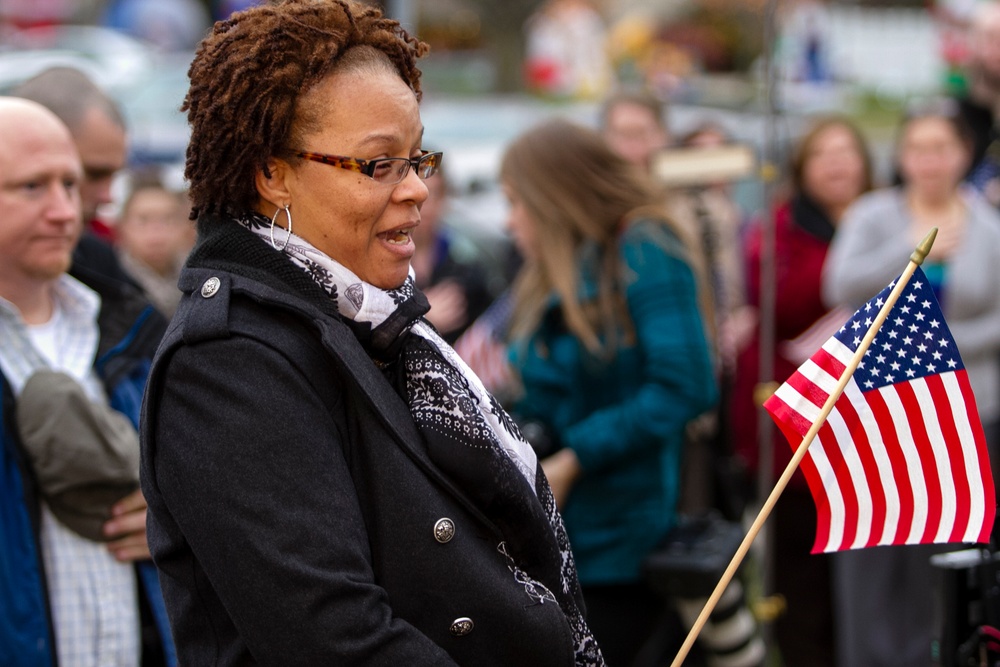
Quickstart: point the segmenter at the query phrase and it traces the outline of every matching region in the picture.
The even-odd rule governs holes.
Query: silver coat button
[[[213,297],[219,290],[222,282],[216,277],[212,277],[206,280],[201,289],[201,295],[205,298]]]
[[[435,523],[433,531],[436,541],[443,544],[450,542],[453,538],[455,534],[455,524],[450,518],[441,518]]]
[[[474,623],[471,618],[463,617],[453,621],[450,627],[450,631],[452,635],[458,637],[465,636],[471,633],[474,628]]]

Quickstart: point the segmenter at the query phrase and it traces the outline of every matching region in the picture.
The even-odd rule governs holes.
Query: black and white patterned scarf
[[[288,242],[278,246],[291,261],[307,272],[334,300],[339,311],[407,405],[427,447],[428,455],[499,528],[505,538],[498,546],[514,579],[523,586],[531,604],[557,603],[564,612],[574,633],[577,666],[604,666],[604,659],[575,601],[580,589],[566,531],[547,482],[529,444],[525,441],[515,423],[483,385],[479,378],[422,317],[430,308],[424,295],[415,287],[413,270],[401,287],[387,291],[362,281],[351,271],[295,234],[287,234]],[[237,220],[271,246],[271,220],[254,213]],[[278,229],[274,235],[283,243],[287,232]]]

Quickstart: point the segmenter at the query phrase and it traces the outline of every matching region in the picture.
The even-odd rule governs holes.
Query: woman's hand
[[[104,535],[110,538],[107,547],[117,560],[124,562],[150,559],[151,555],[149,550],[146,533],[146,516],[147,504],[140,490],[136,490],[112,506],[112,518],[103,525]]]
[[[450,279],[441,282],[437,285],[424,289],[423,292],[431,307],[426,317],[441,334],[447,334],[458,329],[468,322],[467,302],[464,291],[458,283]]]
[[[734,370],[738,356],[751,341],[758,325],[758,314],[756,307],[744,305],[735,309],[719,323],[719,354],[724,366],[727,370]]]
[[[927,260],[944,263],[948,261],[953,255],[964,238],[965,225],[960,223],[946,223],[938,226],[938,231],[933,245],[927,256]],[[919,244],[930,230],[930,227],[921,226],[915,228],[911,236],[915,241],[914,245]]]
[[[550,486],[558,508],[562,509],[576,480],[582,472],[579,461],[574,451],[570,448],[565,448],[542,460],[541,465]]]

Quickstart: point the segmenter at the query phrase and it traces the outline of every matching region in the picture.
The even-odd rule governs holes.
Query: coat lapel
[[[341,320],[334,304],[309,276],[236,222],[211,219],[199,222],[199,244],[188,260],[188,265],[181,277],[181,288],[187,291],[197,290],[213,268],[231,274],[231,289],[267,305],[292,312],[313,322],[318,329],[324,346],[340,369],[358,388],[371,404],[385,429],[415,464],[495,533],[501,534],[496,526],[447,475],[432,462],[425,450],[422,438],[405,404],[382,375],[348,326]]]
[[[385,379],[346,326],[324,318],[320,325],[323,343],[334,357],[343,372],[352,379],[372,404],[383,425],[409,457],[427,474],[461,502],[466,509],[475,515],[495,532],[499,534],[499,529],[430,459],[424,448],[422,438],[407,407]]]

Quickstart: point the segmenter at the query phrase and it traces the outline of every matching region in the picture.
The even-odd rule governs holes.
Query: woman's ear
[[[270,158],[255,171],[255,186],[262,201],[271,204],[275,209],[279,209],[291,203],[291,195],[288,186],[288,180],[291,174],[291,167],[286,161],[276,158]]]

